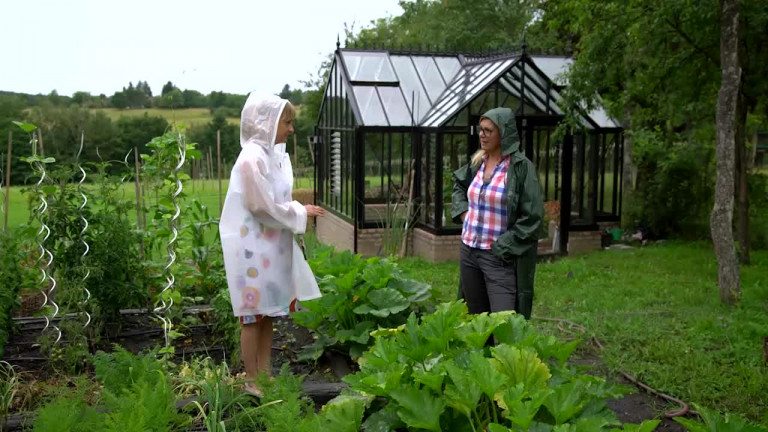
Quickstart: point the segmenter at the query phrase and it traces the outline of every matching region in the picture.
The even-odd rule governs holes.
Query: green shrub
[[[531,324],[513,312],[503,312],[492,314],[468,315],[464,303],[447,303],[439,306],[434,314],[425,316],[419,321],[413,313],[402,327],[374,332],[376,344],[359,359],[360,371],[343,379],[355,390],[368,397],[370,414],[362,427],[367,430],[393,430],[397,429],[442,431],[447,430],[553,430],[603,430],[620,424],[605,402],[606,398],[616,398],[628,392],[628,388],[608,383],[600,378],[579,373],[565,363],[579,342],[562,343],[552,336],[544,336],[535,332]],[[492,334],[498,345],[489,348],[485,343]],[[561,425],[574,425],[575,429]]]
[[[293,316],[295,322],[315,331],[316,341],[303,352],[300,359],[317,359],[327,349],[335,349],[350,355],[354,360],[372,343],[369,333],[374,329],[395,327],[404,323],[408,315],[414,311],[419,311],[424,301],[430,298],[431,294],[429,285],[404,277],[394,262],[376,257],[366,259],[347,251],[335,254],[332,247],[315,249],[309,261],[315,276],[320,279],[321,298],[300,303],[308,310],[296,312]]]

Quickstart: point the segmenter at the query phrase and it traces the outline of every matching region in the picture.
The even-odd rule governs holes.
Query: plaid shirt
[[[469,187],[467,193],[469,209],[464,220],[462,234],[462,242],[468,246],[473,248],[489,250],[498,237],[507,231],[507,204],[506,181],[510,158],[506,156],[495,167],[488,182],[484,181],[485,164],[487,159],[485,159]]]

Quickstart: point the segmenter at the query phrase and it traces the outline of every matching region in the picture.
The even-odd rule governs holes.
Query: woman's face
[[[489,153],[494,153],[499,150],[501,141],[499,130],[495,124],[490,119],[484,118],[480,122],[478,130],[481,149]]]
[[[276,135],[275,144],[280,143],[286,143],[289,135],[294,133],[293,119],[289,119],[281,117],[279,121]]]

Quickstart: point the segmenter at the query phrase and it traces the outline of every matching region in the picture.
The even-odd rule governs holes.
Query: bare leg
[[[273,336],[273,319],[270,317],[265,317],[257,324],[258,328],[258,335],[257,339],[258,343],[257,357],[258,373],[264,373],[269,376],[271,376],[271,360]]]
[[[241,356],[244,366],[247,380],[253,380],[258,373],[259,335],[259,326],[258,322],[253,324],[245,324],[241,326]]]

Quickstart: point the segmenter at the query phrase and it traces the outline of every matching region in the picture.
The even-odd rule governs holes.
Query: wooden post
[[[310,155],[312,162],[313,167],[315,165],[315,161],[314,146],[313,148],[311,137],[308,136],[307,139]]]
[[[293,134],[294,154],[294,162],[293,164],[294,168],[297,168],[298,166],[297,151],[297,138],[295,133]]]
[[[201,181],[202,179],[201,185],[201,189],[204,193],[205,190],[206,184],[206,179],[208,178],[207,169],[207,164],[205,151],[203,151],[201,157],[200,163]]]
[[[219,211],[220,215],[223,207],[222,196],[222,185],[221,158],[221,154],[220,150],[221,144],[220,134],[220,130],[217,130],[217,167],[218,187]]]
[[[190,162],[189,166],[190,172],[190,177],[192,186],[192,192],[194,196],[195,188],[195,162],[196,162],[193,158]]]
[[[139,167],[139,163],[138,152],[136,147],[134,147],[135,174],[135,189],[136,201],[137,223],[137,227],[139,230],[143,230],[142,223],[142,219],[141,215],[142,211],[141,206],[141,191],[140,184]],[[144,258],[144,248],[143,237],[140,241],[140,248],[142,259]]]
[[[7,230],[9,209],[10,183],[11,162],[12,158],[12,141],[13,133],[9,131],[8,138],[8,143],[6,167],[6,192],[4,206],[5,209],[3,230],[6,231]]]
[[[38,141],[39,147],[40,157],[43,158],[45,157],[44,150],[43,142],[42,131],[41,129],[38,129]]]
[[[410,227],[410,223],[412,216],[412,209],[414,190],[414,181],[416,164],[414,160],[411,163],[411,169],[409,175],[409,196],[408,201],[406,207],[406,211],[405,232],[400,246],[400,250],[399,257],[405,257],[407,253],[408,232]]]
[[[212,147],[209,147],[208,150],[208,161],[207,159],[208,164],[208,168],[209,178],[213,180],[213,162],[212,151]]]

